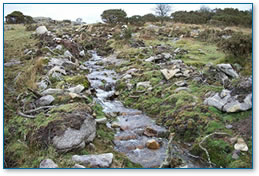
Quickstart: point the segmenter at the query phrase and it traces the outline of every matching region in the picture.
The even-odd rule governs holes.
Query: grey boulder
[[[104,153],[106,154],[92,155],[74,155],[72,156],[72,160],[77,163],[93,168],[107,168],[111,166],[113,158],[113,154],[111,153]]]
[[[83,113],[75,113],[74,116],[79,116],[84,118],[84,120],[80,127],[80,129],[76,129],[69,127],[65,130],[65,132],[61,135],[54,136],[54,137],[52,140],[52,142],[54,146],[57,150],[64,151],[64,152],[69,151],[73,149],[84,148],[86,142],[90,142],[93,141],[96,135],[96,123],[94,118],[88,114],[87,115]]]
[[[219,64],[218,63],[217,68],[229,76],[231,76],[233,78],[238,78],[239,77],[238,73],[234,70],[230,64]]]
[[[44,96],[37,100],[36,104],[39,106],[46,106],[51,104],[55,99],[52,95],[47,95],[45,96]]]

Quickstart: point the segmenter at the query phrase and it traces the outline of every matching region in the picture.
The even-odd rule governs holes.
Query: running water
[[[166,157],[166,153],[168,142],[167,138],[168,132],[164,127],[159,126],[149,117],[139,110],[127,108],[119,101],[115,99],[111,98],[115,93],[115,86],[116,80],[120,79],[120,75],[116,74],[116,72],[112,70],[107,70],[104,65],[107,64],[105,60],[97,55],[96,52],[92,51],[92,58],[88,61],[83,64],[88,68],[90,72],[87,76],[91,84],[92,88],[94,88],[96,92],[96,97],[95,101],[100,104],[103,108],[103,112],[107,114],[112,114],[117,116],[117,120],[116,123],[118,127],[116,130],[117,131],[114,137],[115,150],[124,153],[132,162],[137,163],[141,165],[146,168],[159,167]],[[150,149],[146,147],[146,142],[151,139],[156,140],[160,145],[159,149]],[[174,147],[177,153],[183,153],[181,158],[189,160],[184,153],[184,152],[175,146]],[[184,167],[201,167],[188,162],[187,160]],[[106,123],[107,127],[111,128],[111,123]]]

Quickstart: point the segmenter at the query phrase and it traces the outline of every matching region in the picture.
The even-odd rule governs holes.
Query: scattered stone
[[[54,89],[50,88],[45,90],[40,94],[44,95],[55,94],[62,94],[63,92],[63,90],[61,89]]]
[[[157,60],[157,57],[156,56],[152,56],[144,60],[147,62],[151,62]]]
[[[49,159],[46,159],[42,161],[41,160],[39,168],[58,168],[58,166],[53,160]]]
[[[56,66],[54,67],[50,70],[49,70],[48,74],[49,76],[56,72],[58,72],[64,75],[66,75],[66,71],[59,66]]]
[[[187,83],[184,79],[184,81],[179,81],[175,82],[175,85],[179,87],[182,87],[187,85]]]
[[[73,56],[67,49],[64,53],[64,56],[67,58],[71,59]]]
[[[149,139],[151,140],[148,140],[146,144],[147,148],[152,149],[159,149],[160,148],[160,144],[154,139]]]
[[[234,70],[230,64],[218,64],[217,67],[218,68],[223,72],[228,75],[232,77],[233,78],[238,78],[239,76],[235,70]]]
[[[114,128],[120,128],[120,124],[117,122],[112,122],[111,127]]]
[[[180,87],[174,90],[175,93],[182,91],[190,91],[190,89],[186,87]]]
[[[66,90],[70,91],[68,92],[76,93],[77,94],[82,92],[85,88],[85,87],[81,85],[77,85],[76,87],[72,87]]]
[[[36,34],[40,35],[44,34],[48,32],[47,28],[44,26],[39,26],[36,30]]]
[[[240,151],[238,150],[234,150],[232,156],[233,159],[238,159],[239,157]]]
[[[79,113],[75,112],[71,114],[71,118],[79,118],[84,120],[82,124],[76,124],[81,126],[77,127],[77,129],[69,127],[66,129],[62,135],[56,135],[52,140],[54,147],[58,150],[66,152],[71,150],[85,147],[85,143],[87,142],[91,142],[95,138],[96,132],[96,123],[94,118],[88,114],[86,113]]]
[[[63,46],[62,48],[62,45],[57,45],[56,48],[58,50],[62,50]]]
[[[175,76],[176,73],[180,72],[180,69],[172,69],[174,70],[162,69],[164,70],[160,70],[166,79],[167,80],[171,79],[174,75]]]
[[[45,90],[46,89],[48,85],[45,80],[41,80],[40,82],[36,83],[38,88],[41,90]]]
[[[239,138],[238,137],[237,142],[234,146],[235,150],[242,151],[246,151],[244,152],[248,151],[248,147],[243,138]]]
[[[36,104],[39,106],[46,106],[51,104],[55,99],[52,95],[47,95],[40,98],[40,99],[36,101]]]
[[[88,166],[91,168],[109,168],[112,163],[113,158],[113,154],[111,153],[104,153],[106,154],[92,155],[74,155],[72,156],[72,160],[75,162],[77,162],[83,165]]]
[[[224,126],[228,129],[231,129],[233,126],[229,124],[229,125]]]
[[[85,51],[83,49],[81,52],[80,50],[79,56],[84,57],[85,55]]]
[[[95,120],[97,124],[106,124],[107,120],[107,118],[105,116],[104,118],[96,119]]]
[[[131,79],[133,77],[129,74],[126,74],[126,75],[121,78],[123,79]]]
[[[79,164],[75,164],[72,168],[87,168],[84,166]]]
[[[15,65],[21,64],[21,61],[20,61],[13,59],[11,60],[9,61],[11,62],[7,62],[3,64],[5,65],[3,66],[8,67]]]
[[[72,99],[77,98],[81,98],[81,96],[75,93],[71,92],[68,93],[68,94]]]
[[[60,44],[62,40],[63,39],[57,37],[53,39],[57,44]]]
[[[145,81],[147,82],[141,82],[137,83],[136,88],[139,89],[140,89],[140,87],[144,88],[148,88],[152,86],[151,85],[149,81]]]

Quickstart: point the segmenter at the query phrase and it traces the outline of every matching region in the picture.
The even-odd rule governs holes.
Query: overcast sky
[[[100,22],[101,18],[100,16],[104,10],[111,9],[123,9],[127,13],[129,17],[135,15],[143,15],[149,13],[154,13],[153,9],[155,8],[156,4],[4,4],[4,14],[5,16],[14,11],[21,11],[23,14],[32,16],[33,17],[37,17],[41,16],[45,17],[49,17],[56,20],[70,19],[75,21],[78,16],[82,18],[84,22],[91,23]],[[209,4],[205,5],[212,9],[217,8],[229,8],[227,7],[237,8],[241,10],[248,10],[252,8],[252,4]],[[202,4],[171,4],[173,11],[184,10],[190,11],[191,10],[196,10],[200,8]]]

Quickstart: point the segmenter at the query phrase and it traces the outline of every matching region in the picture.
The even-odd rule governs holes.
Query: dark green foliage
[[[218,26],[237,26],[252,27],[252,15],[251,11],[240,11],[237,9],[232,8],[218,9],[210,10],[201,8],[200,10],[187,12],[188,11],[178,11],[171,14],[175,22],[187,23],[192,24],[210,24]]]
[[[160,20],[154,15],[155,14],[150,13],[148,14],[147,14],[143,16],[142,15],[142,20],[146,22],[156,22]]]
[[[218,44],[219,47],[223,49],[223,51],[233,55],[236,56],[247,56],[251,54],[252,52],[252,36],[250,35],[245,35],[241,33],[234,33],[230,39],[226,40],[221,40]]]
[[[22,13],[23,12],[17,11],[12,12],[11,14],[9,14],[5,17],[6,19],[6,23],[11,24],[22,24],[20,23],[29,24],[34,23],[34,21],[32,17],[31,16],[27,16]]]
[[[134,15],[134,16],[128,18],[128,22],[133,25],[140,26],[144,25],[145,21],[142,19],[144,18],[138,15]]]
[[[121,9],[109,9],[111,10],[106,10],[102,13],[101,17],[104,22],[106,23],[113,24],[117,24],[126,22],[126,17],[127,15],[125,11]]]

